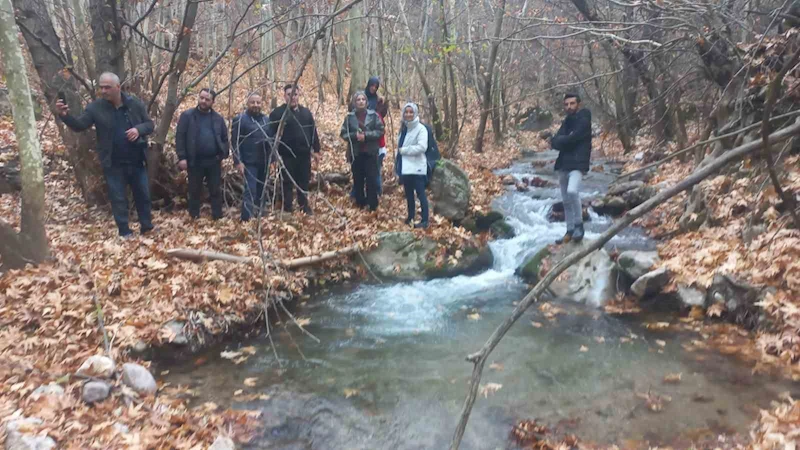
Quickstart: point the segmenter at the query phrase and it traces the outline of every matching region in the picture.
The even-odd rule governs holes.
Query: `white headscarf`
[[[403,113],[402,117],[404,117],[406,108],[411,107],[414,113],[414,117],[411,121],[407,121],[403,118],[402,121],[406,126],[408,130],[414,129],[419,123],[419,117],[418,106],[412,102],[407,102],[402,109]]]

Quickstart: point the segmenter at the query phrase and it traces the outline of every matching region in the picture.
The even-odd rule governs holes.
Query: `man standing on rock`
[[[154,124],[148,114],[145,106],[140,100],[121,91],[120,80],[116,74],[105,72],[99,76],[100,98],[88,104],[82,114],[77,117],[69,115],[69,107],[61,100],[56,101],[56,109],[63,123],[76,132],[83,131],[94,125],[97,137],[96,149],[101,163],[106,181],[113,214],[120,236],[125,237],[132,234],[129,224],[127,189],[130,185],[138,215],[141,233],[144,234],[154,229],[151,219],[151,205],[145,155],[148,146],[146,136],[154,132]]]
[[[555,171],[558,173],[567,230],[565,236],[555,242],[559,244],[572,241],[579,242],[584,238],[584,229],[582,219],[582,208],[579,193],[582,176],[590,170],[591,138],[591,111],[581,107],[581,99],[577,94],[567,93],[564,97],[564,107],[566,115],[557,133],[551,140],[551,147],[560,152],[555,164]]]
[[[178,157],[178,166],[180,170],[188,170],[188,207],[190,215],[194,220],[200,217],[201,197],[204,179],[208,185],[212,211],[212,219],[217,220],[222,218],[222,178],[221,161],[229,155],[228,133],[224,118],[212,109],[216,93],[208,88],[204,88],[198,93],[198,106],[182,113],[177,124],[176,137],[176,150]]]
[[[298,204],[304,213],[312,216],[313,212],[308,202],[307,195],[311,173],[311,159],[313,154],[320,152],[320,143],[313,115],[309,109],[299,105],[300,87],[290,83],[284,86],[284,94],[285,104],[274,109],[269,116],[271,135],[277,138],[277,133],[281,119],[285,117],[285,124],[278,146],[278,153],[283,161],[282,182],[283,210],[287,212],[293,212],[293,192],[297,190]]]

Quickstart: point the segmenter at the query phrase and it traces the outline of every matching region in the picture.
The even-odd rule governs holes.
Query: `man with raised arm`
[[[76,132],[84,131],[94,125],[97,137],[96,150],[102,165],[114,217],[120,236],[126,237],[132,234],[129,224],[127,193],[127,186],[131,187],[140,225],[140,232],[144,234],[154,229],[151,218],[151,207],[146,162],[147,136],[154,132],[154,125],[147,112],[145,105],[137,98],[122,92],[119,78],[115,73],[105,72],[99,78],[100,98],[88,104],[82,114],[76,118],[69,114],[69,108],[60,98],[56,103],[56,109],[63,123]]]

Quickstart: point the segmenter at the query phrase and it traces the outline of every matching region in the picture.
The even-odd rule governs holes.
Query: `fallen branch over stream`
[[[637,207],[629,211],[617,221],[606,231],[580,251],[572,253],[554,267],[534,287],[515,308],[509,317],[496,329],[478,352],[468,355],[466,359],[474,364],[469,390],[449,450],[458,450],[477,396],[484,366],[490,354],[511,327],[533,303],[538,302],[540,296],[560,274],[589,254],[601,248],[616,235],[636,220],[676,195],[692,187],[730,163],[738,160],[752,152],[763,147],[764,141],[753,141],[731,149],[697,170],[675,185],[662,191]],[[800,118],[795,123],[772,134],[765,141],[771,144],[783,141],[800,133]]]
[[[235,255],[219,252],[204,250],[178,248],[167,250],[167,255],[177,258],[197,262],[201,262],[207,260],[217,260],[235,263],[251,263],[260,259],[257,257],[248,257]],[[357,244],[337,250],[326,252],[321,254],[280,261],[281,267],[291,270],[320,263],[343,256],[349,256],[359,251],[359,245]]]

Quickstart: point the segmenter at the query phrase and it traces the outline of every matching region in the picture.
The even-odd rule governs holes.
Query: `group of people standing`
[[[258,93],[247,97],[247,110],[233,119],[230,143],[227,126],[223,117],[213,109],[216,93],[206,87],[199,92],[197,106],[182,113],[177,124],[175,144],[179,169],[188,171],[188,209],[192,218],[199,218],[203,184],[208,184],[213,219],[222,219],[223,211],[221,162],[229,156],[232,144],[235,167],[243,174],[244,186],[241,220],[246,221],[259,214],[267,199],[265,194],[270,163],[279,159],[282,172],[282,204],[284,211],[293,212],[293,197],[296,190],[298,207],[307,214],[313,214],[306,195],[310,179],[312,155],[319,153],[320,145],[313,114],[299,103],[300,87],[289,83],[283,88],[285,104],[276,108],[267,116],[261,112],[262,99]],[[131,188],[142,235],[153,230],[149,184],[146,166],[147,138],[155,129],[145,106],[139,99],[122,92],[118,75],[106,72],[99,77],[100,98],[88,104],[81,115],[76,117],[69,114],[69,108],[61,97],[56,101],[56,110],[63,123],[78,133],[94,125],[97,136],[97,151],[102,166],[114,217],[120,236],[132,235],[129,224],[127,188]]]
[[[388,109],[384,100],[376,94],[381,84],[377,76],[369,79],[365,90],[352,94],[351,110],[345,118],[339,134],[347,142],[347,160],[351,164],[353,177],[353,196],[358,206],[373,211],[377,209],[382,188],[382,164],[386,153],[385,142],[385,119]],[[429,163],[427,153],[429,146],[429,129],[419,122],[419,107],[413,103],[407,103],[403,108],[401,125],[397,143],[396,171],[403,184],[408,208],[406,224],[412,224],[416,215],[416,198],[421,204],[421,221],[415,224],[415,228],[427,228],[429,223],[429,207],[425,190],[427,183]]]
[[[234,165],[244,178],[241,220],[246,221],[260,214],[265,204],[270,164],[279,161],[282,178],[281,190],[283,211],[292,212],[296,190],[298,207],[306,214],[313,215],[307,196],[313,160],[320,151],[320,143],[314,118],[310,110],[299,105],[300,87],[289,83],[283,89],[285,102],[267,115],[262,112],[262,97],[254,92],[247,97],[246,110],[232,120],[229,139],[228,128],[223,117],[213,109],[216,93],[207,87],[198,92],[198,105],[180,114],[175,135],[175,145],[179,169],[188,172],[188,208],[191,218],[199,218],[203,185],[208,186],[213,220],[223,217],[222,177],[222,161],[230,156],[232,145]],[[139,99],[122,92],[118,76],[108,71],[99,77],[100,98],[88,104],[82,114],[73,117],[62,97],[56,101],[56,110],[62,122],[72,130],[79,132],[94,126],[97,134],[97,151],[101,162],[115,221],[121,237],[133,234],[129,224],[127,188],[131,188],[142,235],[153,230],[149,184],[146,166],[147,138],[155,129],[145,106]],[[386,154],[384,118],[388,109],[384,101],[376,94],[381,82],[376,78],[371,78],[365,91],[359,91],[353,97],[352,109],[342,125],[341,135],[348,143],[347,160],[351,164],[353,176],[353,195],[358,206],[376,210],[381,189],[381,165]],[[399,158],[403,160],[398,175],[402,175],[409,206],[407,224],[415,218],[415,192],[420,201],[422,210],[421,220],[416,227],[428,227],[428,202],[425,194],[427,134],[426,127],[420,124],[417,105],[410,103],[404,107],[401,131],[398,140]]]

